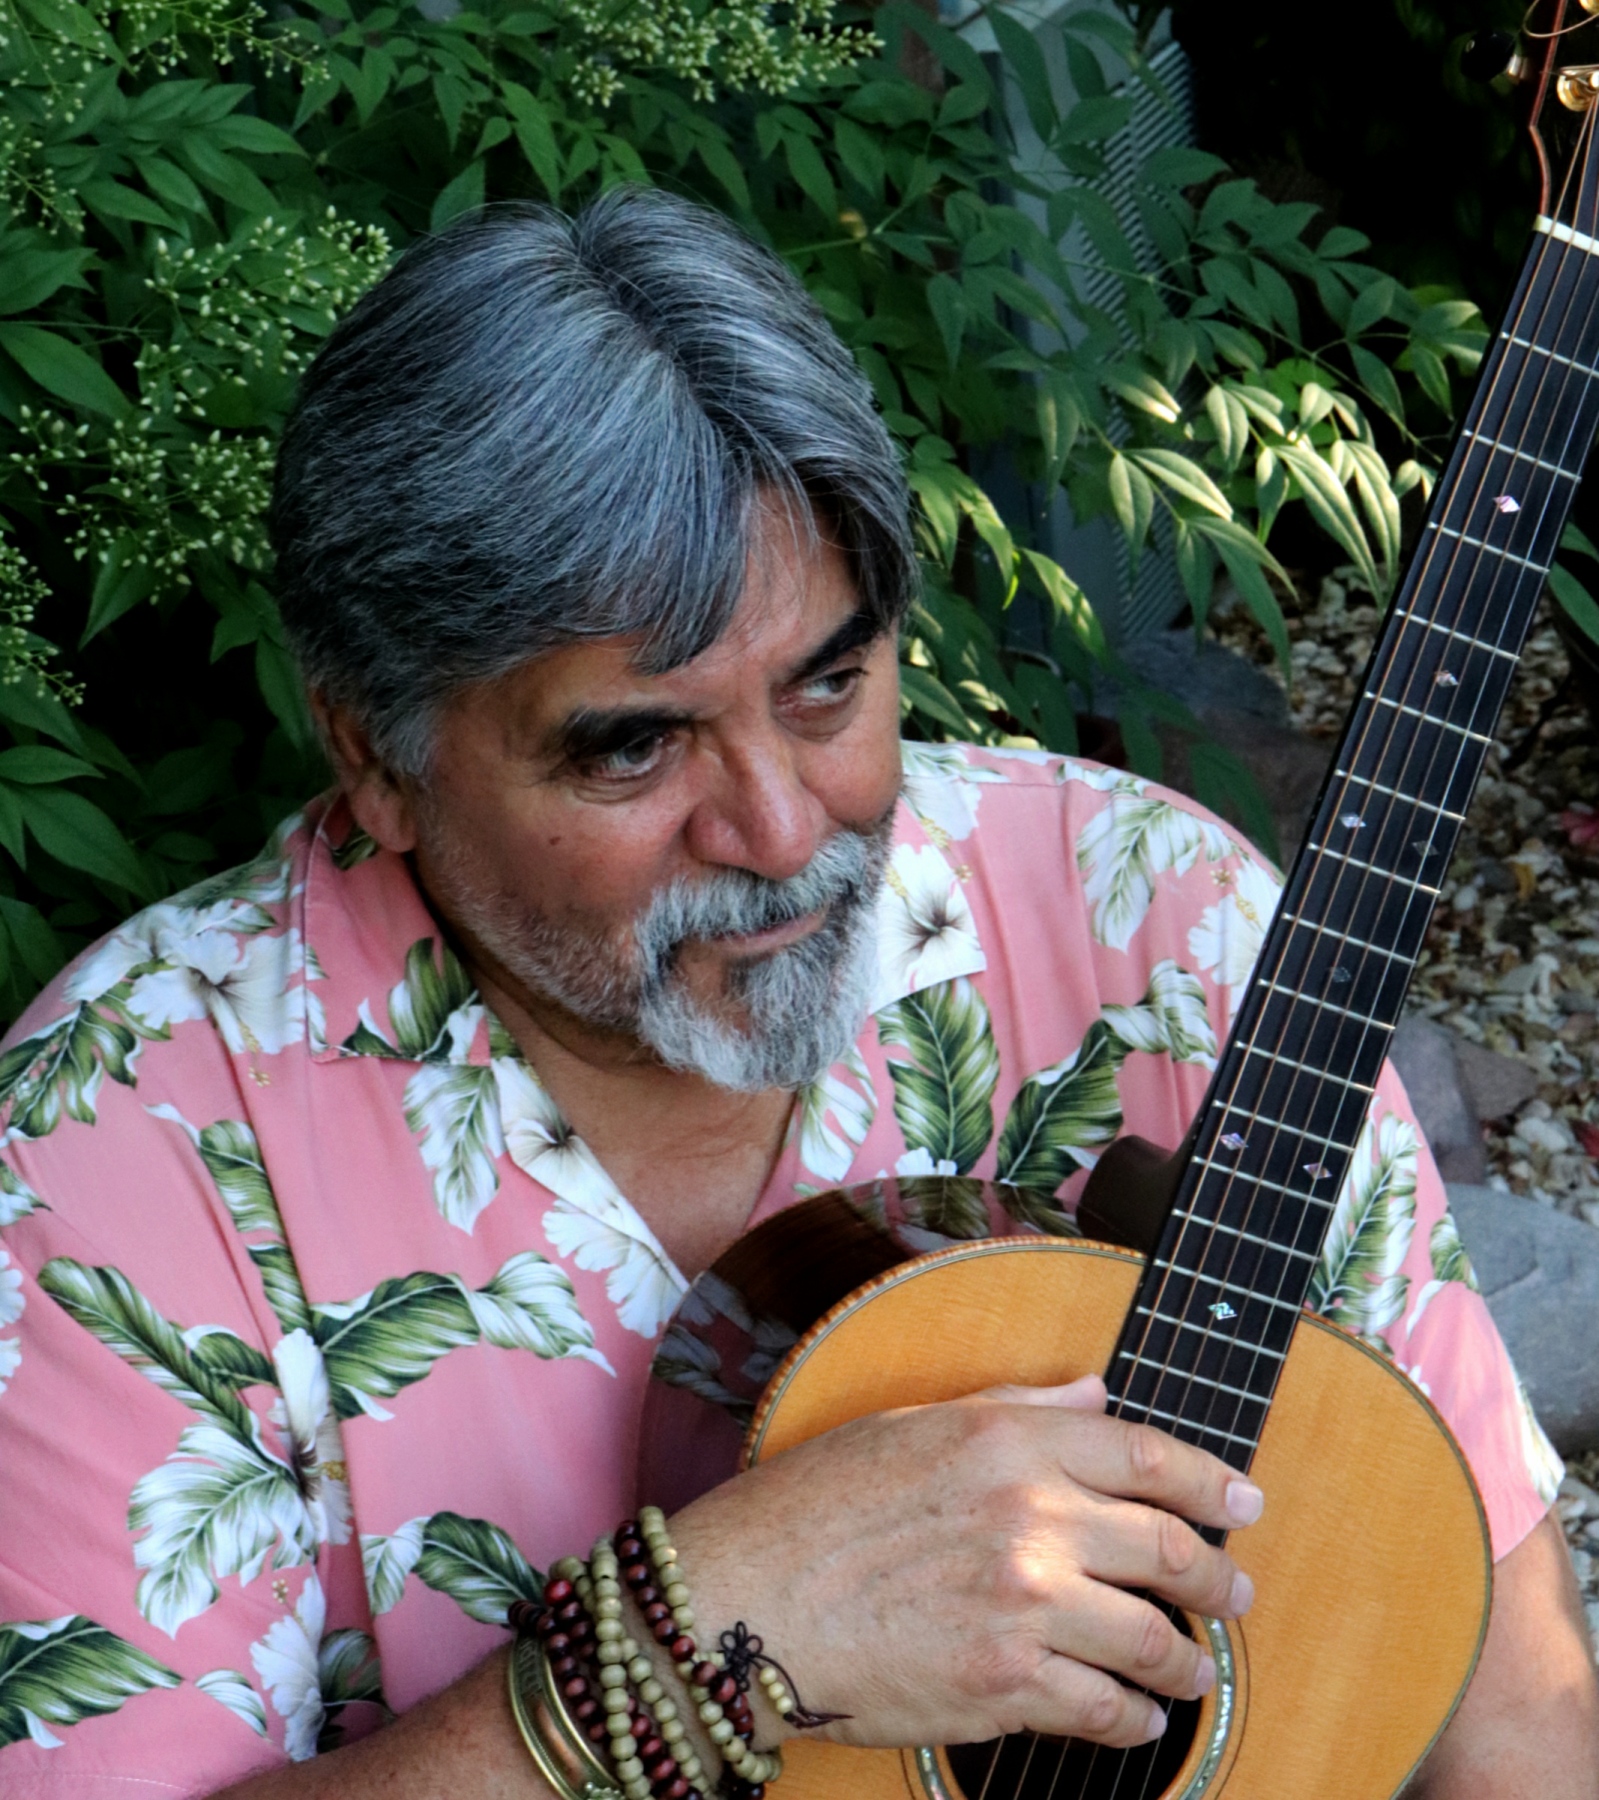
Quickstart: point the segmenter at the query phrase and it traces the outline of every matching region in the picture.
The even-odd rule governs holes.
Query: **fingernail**
[[[1225,1498],[1226,1510],[1230,1519],[1238,1526],[1246,1526],[1255,1522],[1262,1514],[1264,1503],[1264,1494],[1254,1483],[1241,1479],[1236,1479],[1228,1482]]]
[[[1146,1741],[1151,1741],[1160,1737],[1164,1734],[1167,1727],[1167,1715],[1158,1707],[1151,1707],[1151,1718]]]
[[[1252,1605],[1255,1593],[1253,1581],[1246,1574],[1240,1571],[1235,1574],[1230,1596],[1230,1609],[1235,1616],[1245,1614]]]
[[[1207,1654],[1201,1654],[1194,1681],[1194,1697],[1199,1698],[1211,1691],[1215,1684],[1216,1676],[1216,1666],[1213,1657]]]

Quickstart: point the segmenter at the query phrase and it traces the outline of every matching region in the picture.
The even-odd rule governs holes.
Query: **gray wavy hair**
[[[280,446],[271,519],[282,617],[308,683],[354,711],[391,768],[425,776],[439,710],[467,685],[495,679],[548,649],[583,638],[640,634],[640,667],[659,673],[698,655],[725,631],[743,585],[754,503],[763,490],[785,499],[804,530],[818,513],[849,558],[863,610],[891,630],[914,598],[917,580],[905,478],[866,381],[803,288],[780,261],[713,212],[655,189],[616,188],[572,218],[540,205],[487,208],[414,245],[339,325],[308,370]]]

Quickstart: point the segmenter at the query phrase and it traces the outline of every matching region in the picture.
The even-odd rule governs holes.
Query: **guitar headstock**
[[[1522,25],[1522,47],[1514,51],[1501,71],[1513,80],[1532,84],[1528,127],[1541,172],[1540,215],[1590,239],[1599,237],[1599,168],[1589,153],[1599,98],[1599,0],[1532,0]],[[1551,171],[1557,166],[1564,168],[1557,183]]]

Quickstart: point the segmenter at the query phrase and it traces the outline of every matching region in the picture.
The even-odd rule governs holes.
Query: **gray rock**
[[[1599,1332],[1599,1232],[1591,1226],[1526,1199],[1478,1186],[1452,1185],[1448,1197],[1485,1298],[1546,1431],[1562,1454],[1579,1454],[1599,1447],[1599,1357],[1594,1353]]]
[[[1496,1053],[1456,1035],[1456,1053],[1462,1078],[1477,1118],[1483,1121],[1497,1120],[1514,1114],[1537,1093],[1539,1084],[1536,1072],[1519,1060]]]
[[[1390,1058],[1404,1082],[1420,1124],[1446,1182],[1482,1184],[1488,1171],[1477,1115],[1468,1096],[1458,1053],[1462,1040],[1448,1028],[1428,1020],[1408,1016],[1401,1019],[1390,1050]]]

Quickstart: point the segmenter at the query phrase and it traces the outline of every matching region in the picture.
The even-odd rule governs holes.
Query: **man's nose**
[[[824,806],[806,785],[790,748],[778,741],[724,748],[707,792],[689,819],[687,831],[689,852],[705,863],[745,869],[773,880],[789,879],[807,866],[829,833],[829,820]]]

